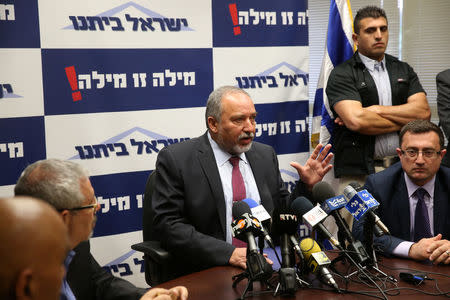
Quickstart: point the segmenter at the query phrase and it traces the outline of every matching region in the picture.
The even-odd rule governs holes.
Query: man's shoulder
[[[272,151],[273,151],[273,147],[267,144],[262,143],[254,141],[252,143],[252,148],[256,149],[254,150]]]
[[[201,145],[206,145],[207,143],[207,137],[204,135],[201,136],[187,139],[168,145],[161,150],[162,152],[167,151],[173,152],[175,153],[179,152],[186,153],[186,151],[191,150],[200,146]]]
[[[446,70],[439,72],[436,77],[437,80],[446,81],[450,81],[450,69],[446,69]]]
[[[380,172],[369,175],[366,182],[369,182],[373,184],[371,185],[389,185],[398,180],[403,173],[401,162],[398,162]]]
[[[355,54],[350,58],[333,68],[332,73],[340,73],[348,71],[352,69],[359,63],[361,63],[361,61],[356,57],[357,53],[356,51]]]
[[[445,166],[441,165],[438,171],[438,175],[439,175],[444,178],[445,182],[450,182],[450,168]]]
[[[387,66],[392,65],[403,66],[401,67],[411,68],[411,67],[407,62],[399,60],[398,58],[392,55],[386,53],[385,56]],[[389,69],[388,70],[389,72]]]

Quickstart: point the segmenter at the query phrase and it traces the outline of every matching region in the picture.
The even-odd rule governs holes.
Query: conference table
[[[396,284],[399,290],[392,290],[385,292],[388,299],[433,299],[446,298],[442,296],[427,295],[419,291],[431,293],[439,293],[436,287],[436,282],[441,292],[450,292],[450,266],[441,265],[437,266],[401,258],[393,258],[379,257],[378,267],[383,272],[399,281]],[[249,280],[245,279],[237,284],[236,288],[232,287],[232,276],[242,273],[241,269],[229,266],[219,266],[177,278],[159,285],[158,287],[168,288],[178,285],[183,285],[187,287],[189,292],[189,299],[210,299],[217,300],[224,299],[228,300],[240,298]],[[314,274],[308,274],[305,280],[312,283],[311,287],[302,286],[292,295],[282,295],[273,296],[273,290],[268,291],[257,281],[253,286],[253,291],[247,294],[244,299],[364,299],[375,298],[359,294],[349,293],[339,293],[320,282]],[[343,278],[333,275],[341,290],[346,288],[351,291],[371,291],[371,295],[377,296],[383,299],[381,292],[374,287],[370,287],[360,280],[357,275],[351,276],[347,287]],[[419,273],[408,269],[418,270],[435,280],[425,280],[417,286],[406,282],[399,278],[400,272]],[[350,265],[338,261],[335,265],[337,271],[346,276]],[[385,289],[391,289],[396,287],[391,280],[385,280],[386,284]],[[372,270],[372,274],[379,273]],[[381,280],[376,283],[382,284]]]

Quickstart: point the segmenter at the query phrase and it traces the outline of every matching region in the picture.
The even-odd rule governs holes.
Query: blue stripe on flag
[[[329,115],[327,110],[326,110],[325,106],[322,106],[322,109],[321,113],[322,117],[321,122],[321,126],[325,126],[330,134],[331,135],[332,135],[334,127],[334,123],[333,118]]]
[[[336,66],[348,59],[353,55],[353,49],[346,36],[342,26],[341,16],[340,16],[338,8],[335,1],[331,1],[328,27],[327,42],[328,54],[334,66]]]
[[[319,116],[322,114],[323,98],[323,88],[318,88],[316,91],[314,100],[313,111],[313,117]]]

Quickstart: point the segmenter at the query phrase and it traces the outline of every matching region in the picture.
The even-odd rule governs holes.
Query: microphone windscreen
[[[300,245],[301,250],[306,260],[308,260],[312,253],[320,252],[321,250],[320,246],[318,245],[316,241],[311,238],[305,238],[301,240]]]
[[[243,214],[247,213],[251,214],[251,210],[248,204],[242,201],[237,201],[233,203],[232,210],[232,215],[234,219],[236,219],[240,218]]]
[[[362,190],[363,188],[358,182],[352,181],[354,182],[350,182],[349,185],[350,186],[354,188],[357,192]]]
[[[275,208],[272,219],[273,224],[272,225],[272,230],[278,234],[282,234],[285,233],[291,235],[295,234],[297,230],[298,224],[298,220],[296,215],[291,208]]]
[[[305,197],[302,196],[297,198],[291,203],[291,207],[294,213],[300,218],[302,218],[303,215],[309,211],[314,207],[312,203]]]
[[[247,203],[250,208],[254,208],[254,207],[258,206],[258,203],[254,200],[250,198],[246,198],[246,199],[241,200],[246,203]]]
[[[322,203],[326,200],[331,198],[335,196],[335,193],[333,189],[329,183],[322,181],[314,185],[313,190],[312,188],[312,193],[314,201],[321,204]]]

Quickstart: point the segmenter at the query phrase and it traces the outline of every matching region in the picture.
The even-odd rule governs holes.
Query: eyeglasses
[[[86,209],[93,209],[95,211],[96,207],[97,209],[98,203],[96,197],[95,199],[95,203],[89,205],[77,207],[65,209],[58,209],[58,211],[68,210],[69,211],[76,211]]]
[[[413,149],[408,149],[406,150],[401,150],[401,153],[404,154],[406,153],[409,158],[413,158],[413,159],[417,158],[419,153],[422,153],[423,156],[427,158],[435,158],[436,156],[441,154],[441,151],[429,150],[425,150],[421,151]]]

